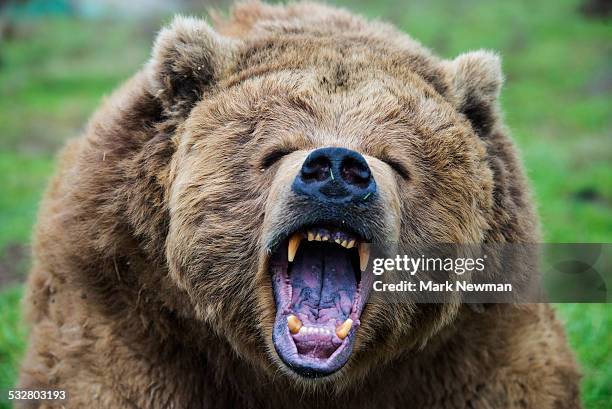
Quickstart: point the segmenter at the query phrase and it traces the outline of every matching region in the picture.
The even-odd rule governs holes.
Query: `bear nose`
[[[292,187],[294,192],[322,202],[349,203],[361,202],[373,196],[376,191],[376,184],[366,160],[358,152],[344,148],[336,147],[329,147],[313,150],[305,160],[299,173],[294,180]]]

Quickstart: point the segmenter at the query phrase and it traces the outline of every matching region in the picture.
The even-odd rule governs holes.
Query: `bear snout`
[[[374,197],[377,190],[377,186],[367,161],[361,154],[355,151],[339,147],[327,147],[314,150],[307,156],[292,184],[292,191],[320,203],[357,203],[364,202]]]

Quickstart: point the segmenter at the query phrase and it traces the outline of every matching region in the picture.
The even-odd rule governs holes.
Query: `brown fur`
[[[578,408],[578,372],[561,327],[548,305],[490,306],[480,314],[459,303],[416,305],[370,303],[364,312],[351,359],[343,369],[327,379],[305,380],[285,369],[270,342],[274,308],[264,245],[272,230],[291,221],[289,184],[309,150],[324,146],[344,146],[364,154],[381,188],[382,201],[370,216],[378,216],[380,234],[405,246],[417,242],[497,243],[537,243],[537,221],[517,154],[501,121],[497,99],[502,82],[499,57],[486,51],[467,53],[451,61],[439,59],[410,38],[386,24],[368,22],[344,11],[308,2],[276,7],[250,2],[235,7],[229,21],[217,21],[217,32],[199,19],[178,18],[157,37],[151,62],[110,97],[94,116],[84,136],[70,143],[61,154],[60,165],[42,204],[36,235],[35,262],[29,281],[27,301],[33,330],[19,385],[24,388],[68,390],[68,408],[334,407],[497,408]]]

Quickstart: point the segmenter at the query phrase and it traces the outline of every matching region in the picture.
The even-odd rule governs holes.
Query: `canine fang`
[[[301,321],[294,315],[289,315],[287,318],[288,327],[291,333],[292,334],[296,334],[299,332],[303,325]]]
[[[348,318],[343,324],[338,327],[336,331],[336,335],[342,340],[344,340],[347,336],[351,328],[353,323],[352,319]]]

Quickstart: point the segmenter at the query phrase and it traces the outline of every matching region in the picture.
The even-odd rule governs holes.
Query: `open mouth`
[[[270,260],[270,271],[272,275],[275,299],[277,309],[272,340],[281,359],[296,372],[307,377],[321,377],[336,372],[347,362],[351,354],[356,332],[360,325],[360,316],[368,297],[371,286],[364,283],[364,278],[370,255],[370,245],[357,235],[334,227],[314,226],[294,232],[276,249]]]

